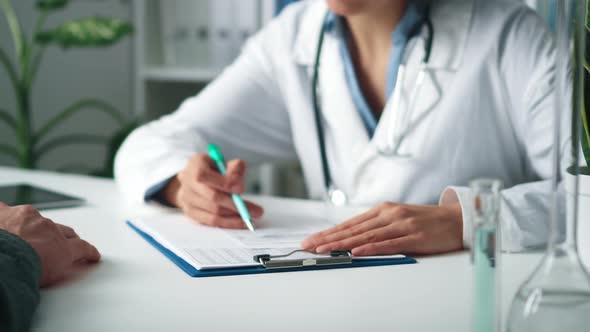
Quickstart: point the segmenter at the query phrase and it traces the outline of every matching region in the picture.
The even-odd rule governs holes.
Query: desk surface
[[[33,331],[49,332],[100,331],[278,331],[470,331],[472,275],[467,252],[420,258],[418,264],[397,266],[198,279],[190,278],[124,224],[127,217],[164,213],[161,209],[149,206],[130,206],[124,202],[111,180],[0,168],[0,183],[28,182],[86,198],[89,203],[85,207],[43,211],[44,215],[58,222],[74,227],[81,236],[96,245],[104,256],[102,262],[79,272],[73,279],[42,291],[42,300],[33,325]],[[540,254],[514,254],[502,256],[503,310],[505,313],[518,286],[540,259]],[[321,203],[280,199],[281,203],[312,209]],[[279,202],[277,198],[258,198],[259,202],[268,207]]]

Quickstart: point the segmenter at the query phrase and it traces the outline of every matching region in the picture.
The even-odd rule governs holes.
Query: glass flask
[[[471,256],[474,272],[474,280],[473,327],[473,332],[494,332],[498,330],[499,315],[500,311],[499,304],[500,287],[499,282],[499,251],[501,247],[499,242],[498,215],[499,215],[501,182],[493,179],[478,179],[471,182],[470,185],[474,198],[473,204],[474,218],[473,242]]]
[[[510,332],[529,332],[557,331],[570,332],[590,331],[590,276],[579,258],[577,244],[577,229],[579,218],[590,218],[588,214],[578,215],[580,211],[578,189],[580,180],[588,166],[581,151],[585,143],[581,141],[586,117],[582,117],[582,112],[586,112],[584,105],[590,101],[590,80],[585,84],[590,68],[584,61],[590,58],[590,45],[586,45],[590,20],[587,14],[587,0],[554,0],[557,18],[556,37],[556,106],[554,112],[554,149],[552,191],[553,195],[550,222],[550,234],[545,254],[540,264],[520,287],[512,301],[506,329]],[[570,188],[566,196],[558,187],[561,181],[563,173]],[[567,212],[565,217],[560,211],[565,204]]]

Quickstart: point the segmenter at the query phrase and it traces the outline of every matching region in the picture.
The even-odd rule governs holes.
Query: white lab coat
[[[469,180],[481,177],[500,178],[504,184],[502,214],[504,249],[515,250],[543,243],[548,235],[549,180],[551,173],[554,42],[543,21],[519,2],[496,0],[432,0],[431,17],[435,32],[431,59],[427,66],[429,73],[408,122],[412,128],[401,145],[400,152],[411,154],[412,158],[389,158],[380,156],[375,147],[389,140],[389,127],[401,119],[394,100],[399,93],[399,84],[384,110],[373,138],[369,137],[349,92],[336,39],[330,34],[326,34],[320,69],[321,106],[330,168],[335,185],[346,192],[352,205],[373,205],[385,201],[422,204],[447,204],[459,200],[463,209],[465,245],[469,245],[471,230]],[[298,159],[301,163],[310,197],[323,198],[325,191],[311,97],[314,57],[323,17],[327,9],[325,1],[307,1],[289,7],[248,42],[239,58],[202,92],[184,102],[177,111],[134,131],[124,143],[116,158],[116,180],[127,197],[135,201],[142,201],[147,189],[173,176],[182,169],[193,154],[206,151],[207,142],[218,143],[228,159],[241,158],[250,163]],[[426,28],[422,33],[411,41],[406,49],[407,71],[400,108],[406,109],[424,51]]]

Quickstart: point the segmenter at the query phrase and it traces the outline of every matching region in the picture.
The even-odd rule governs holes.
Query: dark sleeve
[[[33,248],[24,241],[16,236],[2,230],[0,230],[0,331],[5,332],[15,332],[28,331],[30,326],[31,320],[34,313],[39,302],[39,281],[41,273],[41,269],[40,260]]]

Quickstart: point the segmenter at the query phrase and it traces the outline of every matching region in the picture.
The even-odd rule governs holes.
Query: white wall
[[[132,38],[128,38],[111,48],[103,49],[76,49],[64,50],[55,46],[48,47],[33,90],[33,109],[36,127],[81,97],[98,97],[114,105],[124,112],[131,112],[132,106]],[[117,0],[72,0],[68,8],[53,15],[48,19],[46,26],[51,27],[65,20],[94,15],[115,17],[131,22],[131,6],[129,2]],[[40,168],[55,170],[69,163],[83,163],[94,168],[102,167],[106,149],[92,145],[78,145],[59,148],[40,161]],[[53,134],[76,133],[86,133],[109,135],[117,126],[108,116],[92,111],[77,116],[58,128]],[[36,17],[35,0],[11,0],[27,34],[32,30]],[[0,108],[8,108],[11,112],[15,111],[14,97],[5,72],[0,68]],[[12,42],[4,17],[0,15],[0,46],[13,54]],[[0,123],[0,142],[13,144],[14,140],[12,133]],[[0,165],[15,165],[9,158],[0,157]]]

